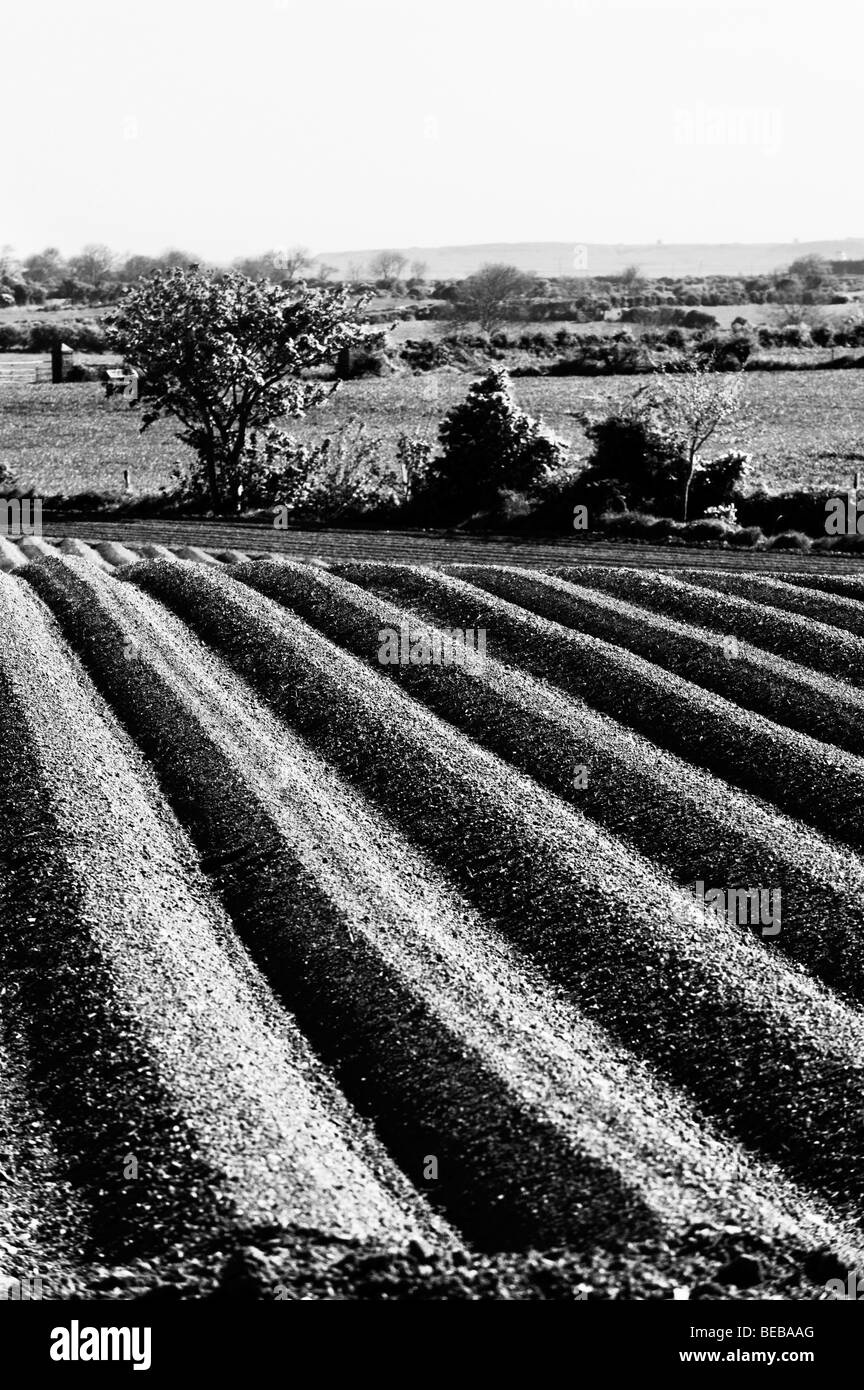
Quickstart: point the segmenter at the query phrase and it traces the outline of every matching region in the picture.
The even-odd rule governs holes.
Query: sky
[[[864,181],[861,164],[864,8],[845,0],[624,0],[282,0],[145,0],[43,0],[6,5],[1,18],[3,134],[0,168],[0,241],[21,256],[53,244],[69,255],[94,240],[121,252],[154,254],[175,246],[214,261],[300,244],[315,252],[520,241],[647,242],[787,241],[864,236]]]

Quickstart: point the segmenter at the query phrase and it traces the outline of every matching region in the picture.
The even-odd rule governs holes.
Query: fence
[[[0,385],[13,384],[52,383],[52,361],[50,355],[16,354],[0,354]]]

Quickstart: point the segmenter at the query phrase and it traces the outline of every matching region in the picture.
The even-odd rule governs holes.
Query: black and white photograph
[[[176,0],[9,3],[0,25],[0,1338],[47,1378],[138,1371],[160,1384],[197,1364],[186,1340],[241,1339],[253,1375],[258,1340],[304,1337],[301,1303],[563,1303],[569,1332],[608,1376],[716,1364],[804,1365],[824,1376],[850,1324],[823,1305],[864,1299],[864,208],[861,186],[864,15],[850,3],[753,0]]]

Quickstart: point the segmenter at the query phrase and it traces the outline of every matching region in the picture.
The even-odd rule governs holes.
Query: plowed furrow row
[[[191,848],[159,796],[150,771],[68,654],[42,604],[19,580],[0,579],[0,618],[5,636],[0,659],[0,731],[5,749],[0,771],[0,851],[5,865],[0,896],[0,952],[5,988],[4,1007],[25,1031],[33,1098],[52,1119],[66,1171],[89,1208],[93,1240],[103,1249],[151,1249],[229,1224],[295,1223],[333,1234],[405,1236],[424,1226],[406,1185],[327,1079],[291,1020],[281,1013],[209,894]],[[75,561],[86,573],[101,575],[88,561]]]
[[[463,665],[380,663],[377,659],[383,629],[419,635],[428,619],[369,594],[335,575],[298,564],[251,563],[234,569],[234,576],[297,613],[332,640],[392,679],[479,743],[509,761],[655,861],[681,884],[778,886],[783,916],[771,945],[798,960],[831,985],[860,1000],[864,995],[864,865],[796,822],[787,819],[576,701],[487,656],[482,668],[472,672]]]
[[[336,566],[333,571],[380,594],[414,606],[444,625],[487,627],[491,648],[503,660],[583,700],[684,759],[774,804],[785,813],[858,850],[864,847],[864,761],[773,722],[712,693],[623,648],[541,616],[534,610],[544,607],[563,616],[569,612],[570,586],[553,579],[535,588],[533,574],[489,567],[469,570],[473,585],[433,570],[366,564]],[[511,603],[499,594],[519,599]]]
[[[160,598],[224,654],[275,709],[457,880],[466,897],[567,986],[583,1008],[690,1091],[740,1136],[840,1195],[859,1192],[864,1163],[862,1118],[849,1103],[860,1081],[864,1047],[861,1016],[724,921],[710,921],[654,867],[525,777],[481,749],[283,609],[242,587],[224,571],[162,563],[132,567],[123,574]],[[804,1118],[819,1113],[818,1131]]]
[[[860,756],[864,751],[864,692],[751,645],[653,612],[630,603],[553,576],[499,567],[453,567],[453,574],[553,622],[619,646],[743,708]]]
[[[860,573],[850,574],[835,573],[828,574],[784,572],[779,576],[786,583],[801,587],[810,592],[816,591],[858,601],[864,600],[864,577]]]
[[[857,686],[864,684],[864,641],[819,621],[812,614],[807,618],[716,590],[709,591],[659,571],[622,567],[567,566],[550,571],[573,585],[584,585],[630,602],[653,613],[717,631]]]
[[[622,1065],[605,1037],[527,976],[516,958],[414,850],[380,823],[226,671],[176,621],[141,593],[59,566],[38,581],[99,680],[165,778],[178,789],[178,809],[189,808],[206,860],[254,951],[319,1048],[332,1059],[345,1089],[374,1110],[378,1127],[418,1181],[427,1155],[435,1156],[442,1176],[432,1189],[477,1240],[496,1245],[594,1234],[643,1236],[664,1222],[711,1207],[710,1172],[728,1185],[738,1164],[736,1194],[721,1201],[745,1204],[753,1221],[775,1223],[735,1158],[712,1141],[633,1059]],[[678,1177],[683,1146],[700,1181]],[[118,654],[135,643],[136,659],[126,664]]]
[[[33,1062],[21,1028],[14,1021],[7,992],[0,1015],[0,1298],[60,1296],[63,1284],[70,1284],[66,1269],[71,1249],[80,1249],[88,1237],[88,1221],[77,1194],[70,1185],[52,1138],[52,1127],[34,1099],[29,1084]],[[35,1284],[36,1276],[49,1286],[42,1288]]]
[[[432,1192],[484,1244],[524,1244],[539,1240],[639,1236],[715,1211],[733,1206],[771,1230],[787,1221],[764,1195],[765,1179],[698,1125],[680,1099],[670,1096],[635,1059],[620,1060],[607,1038],[527,973],[517,958],[417,853],[352,795],[168,614],[144,594],[68,565],[41,570],[37,585],[60,616],[103,688],[152,759],[181,811],[185,810],[241,931],[316,1045],[333,1061],[345,1090],[374,1112],[379,1130],[418,1183],[429,1155],[441,1171]]]
[[[736,573],[729,571],[684,569],[676,572],[675,577],[691,585],[734,596],[750,602],[773,607],[799,616],[806,620],[841,629],[859,638],[864,637],[864,606],[853,597],[844,597],[834,593],[816,591],[786,581],[786,577]]]

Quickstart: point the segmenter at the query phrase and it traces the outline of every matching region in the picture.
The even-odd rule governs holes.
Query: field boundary
[[[326,528],[283,530],[250,521],[136,519],[132,521],[55,518],[46,512],[44,519],[45,538],[75,538],[87,541],[114,541],[126,545],[144,544],[193,545],[206,549],[231,549],[251,554],[276,552],[318,561],[363,559],[432,565],[458,563],[509,564],[539,568],[574,563],[661,568],[698,568],[772,572],[864,574],[864,558],[846,553],[744,552],[707,548],[614,542],[607,539],[535,538],[495,535],[459,535],[442,531],[394,531]]]

